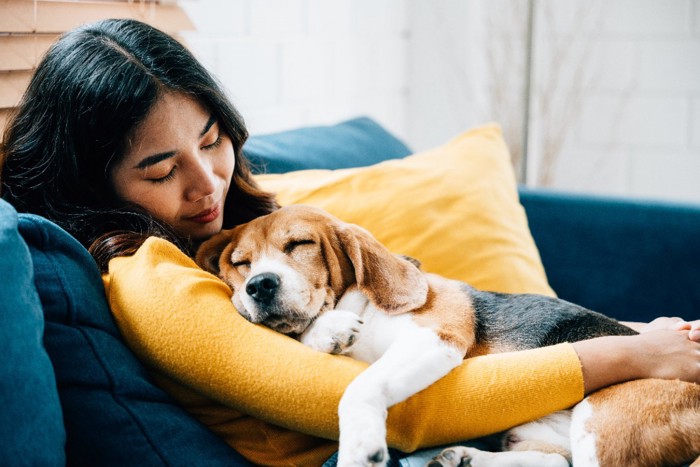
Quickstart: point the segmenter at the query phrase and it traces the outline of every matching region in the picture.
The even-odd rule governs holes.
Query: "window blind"
[[[107,18],[129,18],[143,21],[177,37],[178,32],[193,29],[192,23],[176,1],[158,0],[91,1],[17,0],[0,0],[0,139],[13,109],[19,101],[35,68],[43,55],[60,34],[81,24]]]

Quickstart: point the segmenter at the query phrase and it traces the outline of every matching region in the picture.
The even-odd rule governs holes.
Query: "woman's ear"
[[[368,232],[364,229],[358,226],[350,224],[340,224],[337,234],[342,248],[354,267],[357,285],[373,304],[382,310],[390,314],[397,314],[407,312],[423,306],[427,300],[428,284],[425,276],[414,263],[398,255],[394,255]]]
[[[233,229],[229,230],[223,230],[202,243],[197,250],[195,261],[201,268],[215,275],[219,276],[220,270],[220,258],[224,249],[231,242],[233,234]]]

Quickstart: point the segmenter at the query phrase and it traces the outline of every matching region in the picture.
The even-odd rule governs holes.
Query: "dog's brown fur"
[[[638,467],[683,465],[693,460],[700,452],[700,385],[670,380],[654,380],[632,381],[603,389],[589,396],[588,400],[594,409],[593,416],[588,422],[587,428],[596,433],[598,445],[607,447],[598,451],[600,466],[621,466]]]

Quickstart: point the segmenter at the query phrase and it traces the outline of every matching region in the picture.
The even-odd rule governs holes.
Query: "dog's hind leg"
[[[428,464],[428,467],[542,467],[569,467],[569,462],[566,458],[559,454],[536,451],[517,451],[495,452],[483,451],[475,448],[456,446],[444,450]]]
[[[574,408],[572,420],[571,439],[574,465],[622,465],[632,467],[644,467],[652,465],[685,465],[700,455],[700,385],[671,380],[646,379],[633,381],[609,387],[594,393]]]
[[[546,416],[531,422],[520,425],[507,431],[503,437],[502,447],[504,451],[539,451],[559,454],[570,462],[571,454],[569,435],[571,423],[571,410],[563,410]]]
[[[465,466],[477,467],[482,466],[507,467],[523,466],[542,467],[569,467],[571,460],[568,436],[571,418],[570,411],[561,411],[531,422],[516,427],[504,433],[502,444],[503,452],[489,452],[473,448],[459,447],[448,448],[432,461],[431,466],[446,466],[450,467]]]

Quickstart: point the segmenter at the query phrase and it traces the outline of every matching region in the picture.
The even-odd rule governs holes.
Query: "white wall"
[[[670,199],[700,202],[700,0],[536,0],[534,55],[527,183],[577,191]],[[525,0],[434,0],[429,2],[411,1],[411,32],[416,41],[411,45],[409,119],[411,134],[421,134],[412,142],[419,147],[434,145],[462,126],[469,126],[485,120],[498,120],[504,125],[513,153],[521,151],[523,102],[522,84],[525,16]],[[470,47],[456,55],[455,49],[445,45],[460,38],[470,41]],[[466,89],[455,91],[461,82]]]
[[[516,162],[522,148],[526,0],[181,0],[198,29],[185,37],[195,52],[223,82],[246,119],[252,133],[264,133],[303,125],[332,123],[357,115],[371,115],[417,150],[440,144],[463,129],[492,119],[502,123]],[[528,183],[569,190],[700,202],[700,0],[535,0],[534,64],[530,112]]]
[[[263,133],[312,124],[332,123],[359,115],[370,115],[398,134],[405,134],[407,95],[406,79],[407,47],[407,3],[403,0],[209,0],[186,0],[180,2],[195,24],[197,31],[183,35],[191,48],[220,79],[247,122],[251,133]]]
[[[562,149],[551,181],[554,186],[579,190],[684,200],[700,201],[700,0],[620,0],[588,2],[589,11],[595,9],[596,22],[580,34],[590,41],[588,57],[584,59],[588,75],[576,109],[578,118],[572,121],[566,143]],[[572,18],[576,16],[576,1],[559,1],[560,7],[555,18],[557,25],[548,40],[560,40],[572,29]]]

